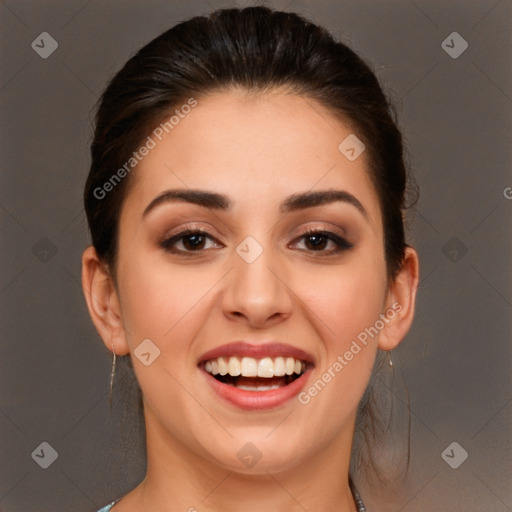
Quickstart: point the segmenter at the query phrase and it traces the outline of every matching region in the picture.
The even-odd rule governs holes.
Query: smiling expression
[[[350,443],[357,406],[370,377],[377,348],[377,335],[305,406],[297,398],[300,391],[313,384],[389,306],[382,217],[378,197],[369,176],[366,152],[351,162],[337,147],[354,131],[313,101],[279,91],[257,96],[234,90],[199,98],[197,107],[153,148],[136,169],[121,211],[116,275],[119,304],[125,335],[117,350],[131,353],[147,338],[160,349],[160,356],[148,367],[133,356],[135,371],[143,392],[148,435],[166,439],[169,446],[231,469],[247,472],[236,453],[249,441],[264,455],[252,471],[283,470],[337,445]]]

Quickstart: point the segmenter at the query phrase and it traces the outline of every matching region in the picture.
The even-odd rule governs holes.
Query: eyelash
[[[311,236],[322,236],[332,241],[337,245],[336,249],[329,251],[310,251],[323,253],[322,252],[326,255],[337,254],[352,248],[354,246],[344,238],[331,232],[325,230],[314,228],[309,228],[297,239],[307,238]]]
[[[319,229],[311,228],[308,229],[300,236],[296,240],[307,238],[313,236],[322,236],[335,243],[337,247],[333,250],[327,251],[322,250],[318,251],[312,250],[306,252],[318,253],[322,256],[328,256],[341,253],[352,248],[354,246],[345,239],[331,232]],[[187,229],[161,242],[161,245],[163,249],[171,253],[181,256],[187,256],[196,253],[204,252],[205,249],[198,249],[197,251],[183,250],[176,250],[173,246],[179,241],[192,235],[198,235],[212,239],[215,238],[209,233],[201,229]]]

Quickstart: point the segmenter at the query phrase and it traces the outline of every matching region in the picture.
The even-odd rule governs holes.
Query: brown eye
[[[186,230],[163,241],[161,245],[166,251],[179,254],[180,253],[201,252],[204,250],[208,240],[216,241],[210,234],[205,231],[199,230]]]
[[[321,234],[312,234],[304,237],[306,241],[306,245],[309,249],[316,250],[320,250],[324,249],[327,244],[329,240],[325,235]]]
[[[314,230],[309,230],[302,235],[298,240],[304,239],[305,241],[306,250],[310,252],[317,252],[325,254],[325,255],[334,254],[347,250],[353,247],[353,245],[345,239],[329,231],[318,230],[312,229]],[[335,247],[330,250],[324,251],[329,243]]]
[[[205,236],[201,234],[194,234],[183,237],[183,243],[184,247],[188,250],[195,250],[204,248],[205,242]]]

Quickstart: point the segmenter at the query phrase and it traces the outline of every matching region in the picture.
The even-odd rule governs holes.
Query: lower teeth
[[[265,386],[266,385],[256,386],[257,387],[251,386],[240,385],[238,386],[234,386],[238,388],[238,389],[250,391],[266,391],[275,389],[279,389],[281,386],[277,385]]]
[[[227,384],[242,390],[251,391],[267,391],[281,388],[289,384],[298,378],[297,374],[292,376],[276,377],[268,379],[260,378],[235,377],[227,376],[215,376],[216,379],[225,384]]]

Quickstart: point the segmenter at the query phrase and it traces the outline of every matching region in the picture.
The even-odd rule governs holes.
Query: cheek
[[[122,305],[122,311],[131,340],[130,345],[136,344],[141,336],[151,338],[160,346],[164,347],[173,336],[176,331],[180,330],[186,319],[200,302],[206,291],[215,284],[215,275],[208,271],[204,272],[195,270],[190,266],[185,271],[174,269],[159,262],[152,262],[145,258],[141,258],[125,264],[123,270],[125,277],[121,294],[123,298]],[[173,348],[177,347],[173,340]]]
[[[123,287],[120,293],[123,298],[122,305],[122,312],[126,327],[127,336],[134,362],[134,369],[146,401],[153,411],[159,411],[163,418],[166,414],[165,409],[161,409],[163,403],[183,411],[193,411],[195,404],[183,390],[183,382],[187,382],[195,367],[195,361],[190,355],[205,317],[204,305],[206,292],[213,287],[218,277],[211,269],[199,272],[191,266],[184,271],[170,268],[170,266],[144,258],[134,259],[123,265],[124,278]],[[148,367],[137,360],[138,347],[145,338],[151,340],[159,350],[158,357]]]
[[[332,411],[334,423],[344,420],[347,411],[355,411],[358,403],[370,378],[377,349],[378,331],[375,327],[381,315],[386,293],[385,270],[384,262],[361,258],[357,264],[333,267],[313,279],[304,279],[296,285],[301,289],[310,323],[314,325],[319,337],[323,342],[323,349],[320,364],[316,371],[316,379],[311,388],[305,390],[302,403],[314,402],[316,407],[328,414],[329,407],[336,406]]]
[[[303,277],[299,277],[296,283],[296,289],[311,315],[311,320],[322,332],[322,337],[327,343],[329,351],[343,351],[348,344],[367,328],[372,327],[379,318],[386,295],[386,287],[384,267],[380,262],[370,261],[366,264],[360,259],[356,265],[336,266],[327,269],[320,274],[302,273]]]

